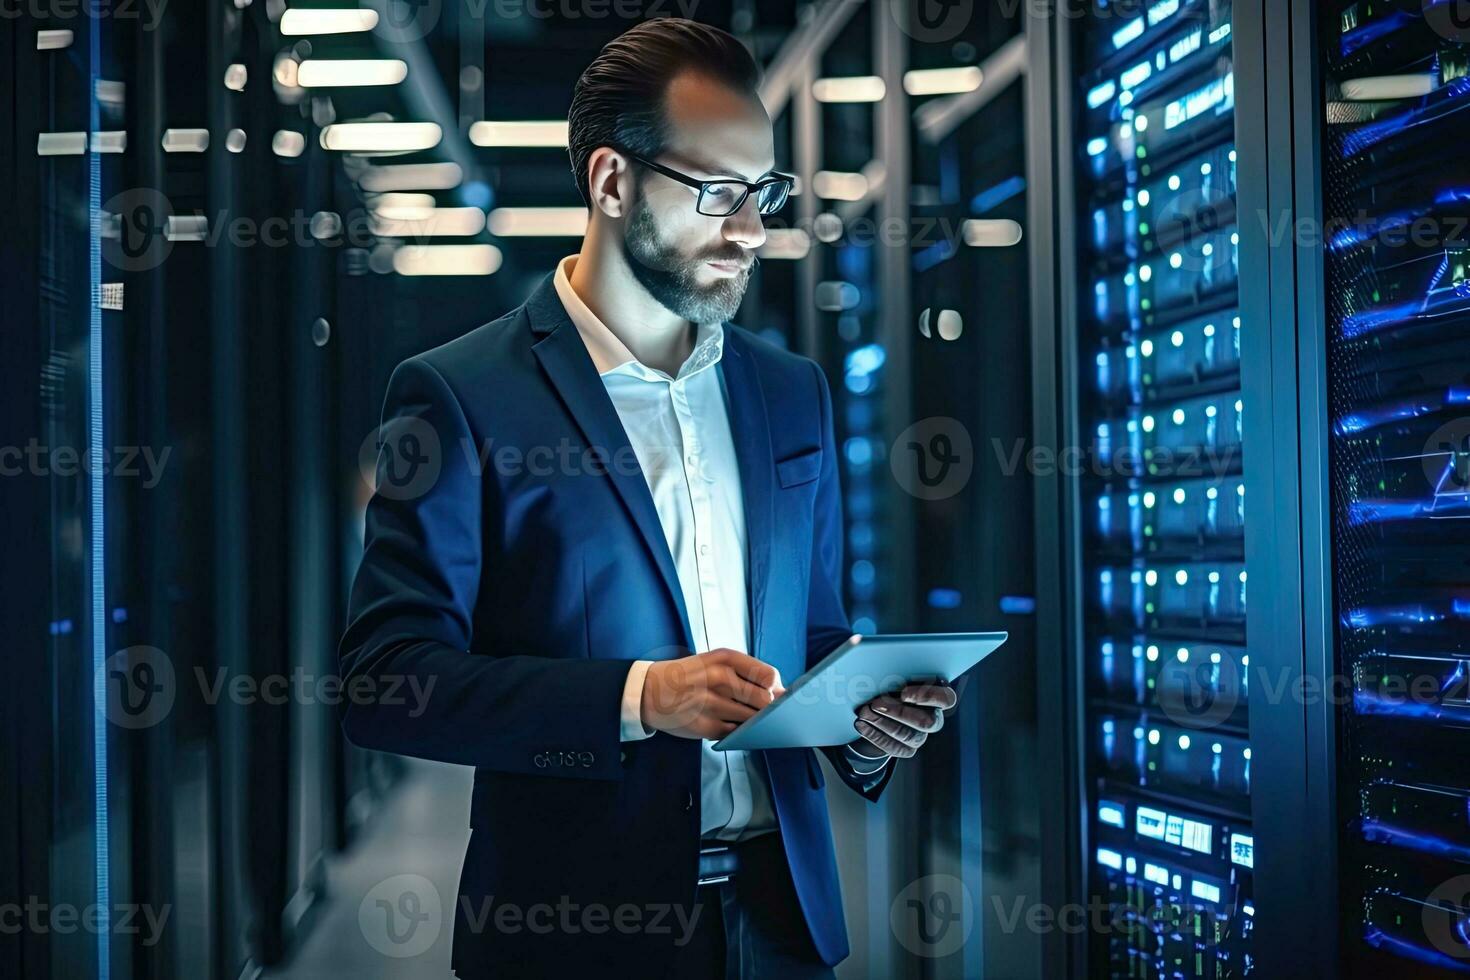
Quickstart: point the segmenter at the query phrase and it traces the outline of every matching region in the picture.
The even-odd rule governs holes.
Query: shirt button
[[[701,545],[698,552],[702,555],[707,555],[709,552],[709,545]]]

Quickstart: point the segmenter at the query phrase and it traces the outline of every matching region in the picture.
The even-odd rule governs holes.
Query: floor
[[[472,771],[463,767],[414,761],[407,777],[386,802],[363,839],[348,852],[333,859],[328,869],[329,896],[301,949],[284,968],[267,972],[264,977],[282,980],[436,980],[450,977],[450,945],[460,864],[469,838],[468,818]]]

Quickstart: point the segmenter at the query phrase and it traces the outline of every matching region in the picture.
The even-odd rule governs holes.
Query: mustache
[[[752,252],[747,252],[743,250],[739,250],[733,253],[717,252],[701,257],[699,262],[712,262],[729,264],[738,266],[742,269],[753,268],[759,263],[759,257]]]

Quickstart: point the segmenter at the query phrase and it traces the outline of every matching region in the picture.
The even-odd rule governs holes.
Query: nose
[[[738,244],[747,249],[756,249],[766,241],[766,233],[756,202],[756,195],[751,193],[735,213],[726,218],[722,228],[723,236],[726,240]]]

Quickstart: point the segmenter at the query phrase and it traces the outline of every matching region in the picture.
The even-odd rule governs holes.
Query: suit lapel
[[[733,442],[740,472],[746,528],[747,552],[746,556],[748,612],[751,629],[752,655],[760,657],[763,615],[765,607],[771,537],[773,529],[773,455],[764,395],[753,357],[739,336],[726,324],[724,328],[724,353],[719,364],[727,402]]]
[[[693,649],[688,616],[676,569],[642,470],[613,464],[632,457],[632,448],[617,412],[582,340],[556,294],[552,275],[547,276],[526,303],[533,331],[542,337],[532,348],[590,447],[605,453],[603,467],[657,564],[667,591],[676,608],[683,629],[686,648]]]

